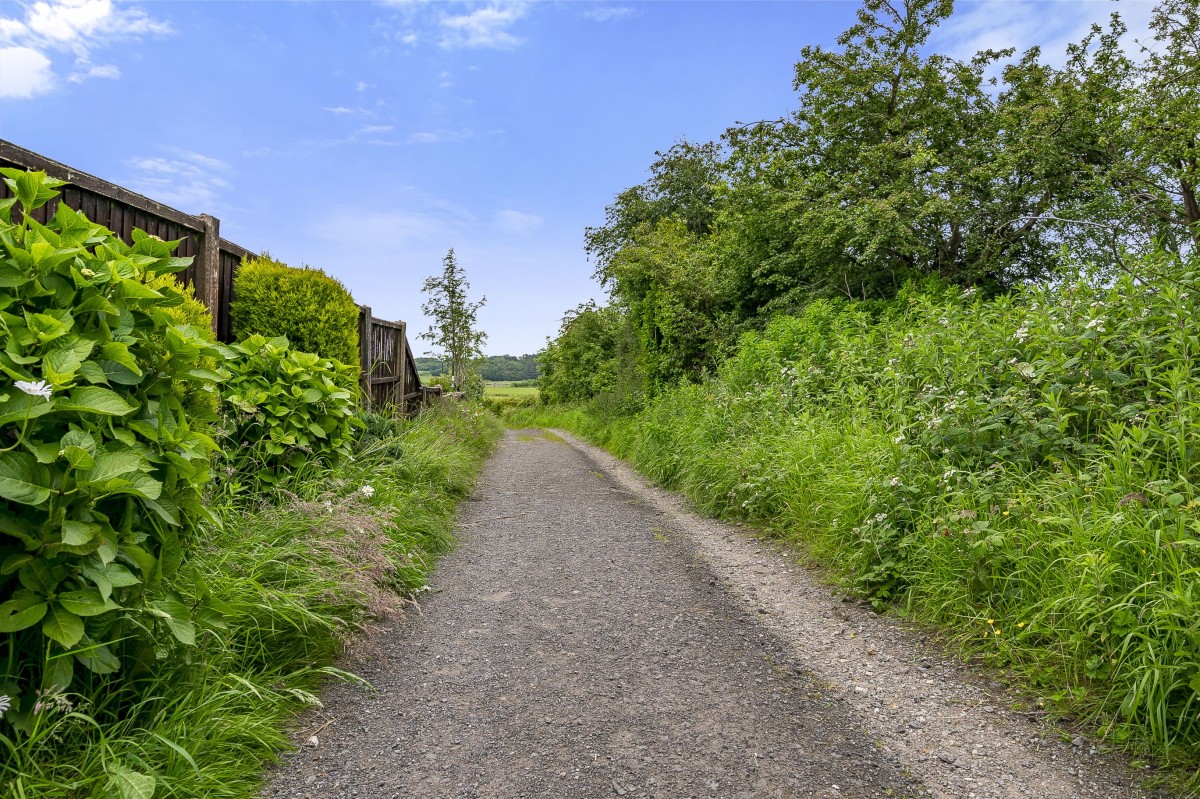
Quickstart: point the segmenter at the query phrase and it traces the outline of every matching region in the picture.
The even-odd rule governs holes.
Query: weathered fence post
[[[370,307],[364,305],[360,307],[359,322],[359,347],[360,369],[360,381],[365,404],[369,406],[372,400],[372,391],[371,376],[373,355],[372,350],[372,312]]]
[[[401,413],[406,412],[407,380],[407,346],[406,323],[401,321],[396,349],[397,353],[397,362],[394,373],[398,378],[398,393],[395,399],[394,403]]]
[[[214,334],[219,334],[220,302],[220,263],[221,257],[219,227],[220,222],[218,218],[202,213],[199,218],[203,224],[203,231],[199,247],[199,253],[195,260],[195,277],[194,286],[197,298],[211,311]]]

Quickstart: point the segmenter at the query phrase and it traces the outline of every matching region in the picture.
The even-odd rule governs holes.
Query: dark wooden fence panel
[[[135,227],[165,240],[181,240],[176,255],[193,258],[193,265],[179,275],[183,283],[195,287],[196,295],[213,313],[214,331],[220,341],[229,342],[234,339],[229,310],[234,297],[234,275],[241,262],[253,253],[219,236],[219,219],[208,215],[193,216],[0,139],[0,167],[42,171],[68,183],[60,189],[60,196],[33,212],[33,217],[43,224],[54,215],[60,202],[84,214],[91,220],[108,228],[130,245]],[[366,306],[360,309],[360,355],[364,395],[373,406],[408,410],[423,404],[434,392],[423,388],[406,338],[405,323],[375,319]],[[13,196],[7,186],[0,181],[0,199]]]
[[[412,410],[427,402],[432,392],[422,387],[413,356],[407,340],[405,323],[386,321],[374,317],[369,306],[360,306],[359,325],[361,384],[364,395],[373,407],[394,407],[402,411]]]

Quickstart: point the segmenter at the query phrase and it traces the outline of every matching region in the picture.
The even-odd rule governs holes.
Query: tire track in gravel
[[[324,692],[317,746],[305,745],[273,772],[263,795],[272,799],[516,797],[667,799],[708,796],[729,799],[854,798],[926,795],[895,755],[882,750],[858,722],[856,711],[798,668],[754,611],[734,601],[695,554],[695,543],[664,521],[664,515],[598,471],[594,459],[556,437],[509,431],[459,518],[459,548],[444,558],[432,580],[438,592],[422,602],[422,612],[385,629],[374,643],[375,653],[355,668],[376,690],[338,684]]]
[[[331,686],[309,729],[320,728],[318,746],[305,746],[276,769],[263,795],[269,799],[508,797],[750,798],[932,796],[954,799],[1132,799],[1153,796],[1084,745],[1064,744],[1008,710],[999,688],[930,652],[904,625],[839,601],[787,556],[737,529],[692,515],[677,496],[648,486],[625,464],[569,436],[510,430],[459,518],[459,548],[442,560],[420,614],[384,629],[374,642],[374,654],[354,669],[376,687],[370,692],[346,684]]]

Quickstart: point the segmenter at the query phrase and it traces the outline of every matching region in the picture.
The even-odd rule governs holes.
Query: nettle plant
[[[364,426],[357,414],[357,368],[314,354],[292,350],[286,337],[267,338],[254,334],[243,341],[230,346],[227,367],[232,375],[222,388],[225,416],[226,449],[231,472],[247,474],[257,487],[273,485],[286,476],[311,465],[331,464],[351,453],[355,430]],[[232,491],[241,488],[236,478],[228,481]]]
[[[217,446],[179,398],[193,392],[213,391],[222,374],[200,367],[221,353],[194,327],[176,324],[172,309],[184,302],[183,294],[155,279],[185,269],[191,259],[171,257],[177,242],[165,242],[136,230],[132,247],[61,203],[49,224],[39,224],[28,213],[55,197],[61,182],[42,173],[3,169],[4,180],[16,197],[0,202],[0,494],[0,694],[13,700],[4,722],[28,733],[38,724],[37,695],[68,691],[80,668],[105,675],[131,663],[166,657],[174,643],[194,644],[193,607],[171,589],[184,552],[181,540],[200,521],[210,518],[199,497]]]

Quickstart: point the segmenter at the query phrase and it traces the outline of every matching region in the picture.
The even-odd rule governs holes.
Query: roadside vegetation
[[[868,2],[834,49],[806,47],[794,73],[800,107],[783,119],[733,127],[719,143],[680,143],[657,157],[647,182],[620,193],[586,241],[612,302],[573,309],[540,359],[541,407],[507,412],[511,423],[561,426],[590,437],[716,516],[752,521],[830,567],[846,590],[885,610],[938,624],[966,650],[1014,672],[1041,693],[1049,710],[1083,717],[1108,741],[1193,769],[1200,758],[1200,608],[1194,588],[1200,569],[1200,493],[1196,481],[1200,418],[1200,342],[1194,325],[1200,297],[1200,157],[1200,16],[1194,3],[1166,0],[1154,11],[1154,41],[1143,51],[1128,42],[1119,18],[1070,48],[1064,66],[1052,66],[1038,53],[992,52],[966,62],[929,51],[928,37],[952,11],[948,1]]]
[[[132,247],[62,204],[45,226],[26,213],[54,198],[59,183],[41,173],[3,170],[15,198],[0,205],[0,320],[4,336],[0,401],[0,665],[0,795],[17,799],[52,797],[250,797],[258,787],[264,767],[289,746],[285,728],[300,710],[320,703],[316,693],[323,679],[356,679],[333,664],[371,620],[399,613],[448,545],[454,504],[466,494],[499,429],[494,417],[473,406],[446,403],[411,420],[367,411],[360,406],[354,365],[294,348],[290,336],[357,348],[352,319],[338,317],[323,327],[302,306],[307,302],[329,309],[342,290],[321,274],[272,264],[253,272],[258,293],[267,298],[272,274],[283,275],[293,290],[288,311],[307,330],[274,329],[227,347],[213,342],[209,312],[173,278],[189,261],[171,256],[174,244],[137,232]]]

